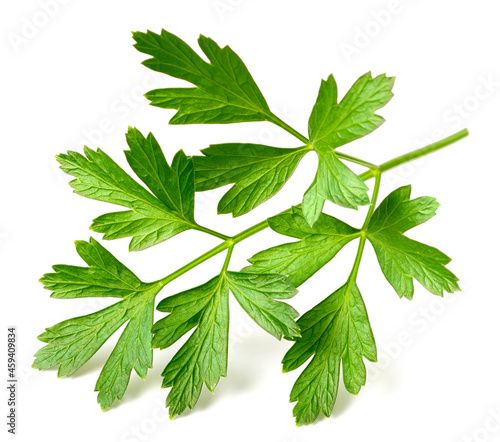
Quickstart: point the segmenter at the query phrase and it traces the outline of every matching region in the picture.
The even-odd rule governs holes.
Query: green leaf
[[[65,265],[53,265],[54,273],[45,274],[40,280],[44,287],[53,292],[51,297],[62,299],[89,297],[113,297],[124,298],[138,291],[142,283],[134,274],[94,239],[90,237],[90,242],[80,241],[75,242],[77,252],[89,267],[84,267]]]
[[[157,307],[157,311],[169,313],[169,315],[155,323],[153,329],[154,334],[153,343],[154,348],[164,349],[172,345],[181,337],[197,325],[202,314],[205,308],[211,301],[219,287],[216,283],[217,277],[204,284],[195,288],[167,297],[160,302]]]
[[[300,239],[296,242],[283,244],[260,252],[249,259],[251,266],[246,267],[242,271],[260,273],[276,273],[288,276],[288,282],[297,287],[303,283],[330,261],[348,243],[359,236],[359,230],[354,228],[331,216],[322,213],[312,228],[305,219],[300,208],[293,207],[291,213],[281,214],[268,219],[269,226],[278,233]]]
[[[331,151],[318,151],[318,169],[315,177],[311,185],[305,193],[303,198],[302,207],[305,217],[309,224],[313,225],[320,215],[323,209],[325,201],[328,200],[343,207],[356,209],[359,205],[365,205],[369,203],[369,199],[367,194],[368,188],[362,180],[344,164],[339,159],[333,150]]]
[[[103,239],[110,240],[128,237],[132,237],[129,246],[129,251],[136,251],[143,250],[167,240],[176,235],[189,229],[194,228],[191,224],[181,220],[172,212],[165,210],[158,210],[150,207],[143,211],[140,209],[134,210],[108,213],[100,216],[95,219],[90,227],[93,231],[104,234]]]
[[[288,299],[294,296],[298,292],[287,280],[284,276],[273,274],[258,274],[235,272],[227,272],[226,275],[229,287],[238,302],[248,314],[259,326],[278,339],[283,336],[288,337],[296,337],[300,336],[300,330],[294,319],[300,315],[294,308],[284,302],[276,301],[276,299]]]
[[[148,187],[155,196],[169,209],[176,212],[185,220],[194,223],[194,168],[191,160],[186,157],[183,151],[178,151],[173,159],[171,167],[169,166],[159,145],[151,132],[145,137],[136,129],[130,127],[126,136],[130,150],[125,152],[129,164],[136,174]]]
[[[57,157],[63,171],[75,177],[70,183],[76,193],[85,197],[122,206],[131,209],[126,211],[108,213],[97,218],[92,222],[91,229],[104,235],[104,239],[113,239],[131,237],[130,250],[141,250],[162,242],[183,231],[197,227],[193,220],[194,200],[194,172],[192,160],[187,158],[181,150],[177,153],[170,169],[166,162],[156,141],[151,134],[145,139],[138,130],[130,129],[128,136],[131,150],[126,153],[132,167],[158,197],[154,196],[131,177],[100,149],[95,151],[85,147],[84,151],[86,156],[70,151]]]
[[[133,36],[136,42],[135,46],[140,52],[153,56],[142,63],[151,69],[189,82],[196,86],[195,88],[170,88],[154,90],[146,94],[152,105],[164,108],[178,110],[169,124],[220,123],[229,123],[259,121],[265,121],[270,112],[268,105],[243,62],[228,46],[221,48],[211,39],[200,36],[198,42],[200,47],[211,63],[205,61],[182,40],[163,29],[160,35],[147,30],[147,33],[135,32]]]
[[[344,383],[349,392],[356,395],[366,381],[366,369],[362,357],[374,362],[377,358],[375,342],[364,303],[355,281],[350,281],[301,317],[297,322],[300,327],[302,336],[298,338],[283,359],[283,371],[287,372],[296,369],[314,356],[294,384],[290,397],[291,402],[297,402],[293,410],[297,425],[311,424],[321,412],[329,418],[333,409],[337,396],[341,363]]]
[[[357,80],[339,103],[337,103],[337,86],[334,78],[331,74],[326,81],[322,80],[317,100],[309,120],[309,138],[315,149],[326,149],[331,150],[367,135],[380,126],[385,120],[374,112],[386,105],[393,95],[392,90],[395,78],[382,75],[373,78],[369,71]]]
[[[110,408],[115,399],[121,400],[126,390],[133,368],[141,378],[145,379],[148,369],[152,367],[153,362],[152,343],[152,332],[154,308],[154,299],[158,290],[152,288],[148,295],[143,295],[143,302],[138,305],[135,310],[128,313],[130,319],[102,370],[95,387],[95,391],[98,391],[98,400],[103,410]]]
[[[41,280],[47,289],[53,290],[53,296],[61,298],[73,298],[101,296],[107,297],[112,296],[122,298],[119,302],[94,313],[66,320],[46,329],[38,338],[47,344],[36,353],[33,367],[41,370],[59,366],[58,376],[70,376],[85,364],[97,351],[123,324],[128,323],[102,370],[96,385],[98,400],[103,410],[108,409],[116,399],[121,400],[127,387],[133,369],[143,379],[146,375],[147,369],[152,367],[152,334],[154,299],[162,286],[154,283],[143,283],[128,269],[95,240],[91,238],[89,243],[81,241],[77,242],[77,250],[81,257],[89,264],[88,268],[72,266],[54,266],[55,273],[45,275]]]
[[[162,388],[172,387],[168,395],[166,403],[171,417],[182,414],[186,407],[193,409],[200,395],[203,384],[213,392],[221,376],[226,376],[227,370],[228,334],[229,318],[228,297],[228,285],[223,275],[219,275],[202,285],[162,300],[157,307],[160,311],[171,312],[169,316],[157,322],[152,330],[155,334],[154,343],[155,347],[163,348],[170,345],[195,326],[197,328],[168,364],[162,373],[163,379]]]
[[[206,283],[191,289],[163,299],[156,308],[162,312],[169,312],[168,316],[156,322],[153,327],[153,347],[163,349],[172,345],[185,334],[195,328],[193,333],[164,369],[162,387],[172,387],[167,397],[167,405],[171,417],[181,414],[187,407],[193,409],[199,398],[203,384],[213,393],[221,376],[226,376],[227,364],[229,316],[228,295],[230,290],[243,308],[262,328],[278,339],[283,336],[292,337],[300,336],[300,330],[293,319],[299,315],[291,306],[276,299],[288,299],[296,294],[296,289],[287,282],[285,277],[278,275],[259,275],[224,271]]]
[[[408,230],[427,221],[434,216],[439,205],[434,198],[422,197],[410,201],[411,186],[404,186],[392,192],[379,206],[371,218],[368,228],[367,237],[373,246],[383,273],[400,297],[412,299],[414,292],[413,278],[433,294],[442,296],[444,291],[451,293],[460,289],[458,285],[458,278],[445,267],[452,259],[435,248],[410,239],[402,234]]]
[[[223,196],[218,205],[218,214],[231,213],[235,216],[240,216],[250,211],[277,193],[291,176],[300,161],[310,149],[304,147],[292,149],[280,148],[254,144],[236,143],[212,145],[201,151],[205,156],[193,156],[195,171],[196,191],[204,191],[214,189],[229,184],[234,183],[230,190]]]
[[[388,102],[393,95],[391,91],[395,79],[381,75],[373,79],[369,72],[358,79],[344,97],[341,102],[337,104],[337,86],[334,78],[331,74],[326,81],[322,81],[317,100],[313,108],[309,121],[309,138],[312,146],[318,155],[318,171],[312,184],[305,194],[302,205],[304,214],[310,225],[314,224],[322,210],[326,199],[341,206],[355,209],[359,206],[368,204],[367,187],[362,180],[340,161],[334,151],[338,147],[369,134],[383,123],[384,119],[374,113]]]

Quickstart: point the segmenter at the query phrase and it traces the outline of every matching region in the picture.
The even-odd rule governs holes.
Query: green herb
[[[286,278],[280,275],[266,274],[259,275],[225,271],[225,267],[221,274],[202,285],[162,300],[157,307],[159,311],[170,313],[167,317],[157,322],[152,330],[155,334],[153,346],[157,348],[165,348],[171,345],[187,332],[196,327],[194,332],[169,363],[162,374],[164,378],[162,387],[172,387],[167,399],[170,416],[181,414],[186,407],[193,408],[198,400],[203,383],[213,392],[221,376],[226,376],[229,317],[228,292],[231,291],[239,303],[256,323],[279,340],[282,336],[293,337],[300,336],[300,331],[294,319],[299,315],[292,307],[276,299],[286,299],[296,295],[296,289],[286,282]]]
[[[403,232],[434,217],[437,204],[433,198],[424,197],[409,201],[410,186],[402,187],[391,193],[374,212],[380,181],[380,173],[377,172],[375,186],[369,211],[363,228],[357,231],[333,218],[326,220],[334,230],[340,232],[333,246],[334,252],[327,256],[327,245],[324,249],[323,260],[314,266],[308,266],[312,270],[305,274],[301,272],[298,284],[318,270],[354,237],[359,237],[358,253],[346,284],[297,320],[302,334],[283,358],[283,368],[285,372],[296,369],[314,355],[312,360],[298,378],[292,390],[291,401],[298,401],[293,411],[298,425],[312,423],[321,412],[330,417],[337,395],[341,361],[345,388],[355,396],[366,381],[366,372],[363,357],[376,363],[377,355],[375,342],[364,303],[356,281],[366,239],[374,246],[383,273],[399,295],[411,299],[413,295],[413,278],[417,279],[425,288],[437,295],[458,290],[457,279],[445,266],[450,260],[447,256],[432,247],[420,243],[403,236]],[[294,274],[295,269],[308,257],[301,254],[301,246],[293,248],[297,243],[292,243],[262,252],[253,259],[256,271],[263,271],[269,264],[269,254],[289,252],[292,257],[280,273]],[[295,225],[305,224],[301,214],[297,213]],[[296,232],[283,230],[279,232],[291,236],[296,236]],[[279,216],[275,222],[278,227],[284,223]],[[290,261],[295,268],[290,268]]]
[[[214,189],[229,184],[234,183],[233,187],[220,199],[218,206],[218,214],[231,213],[235,216],[243,215],[271,197],[278,192],[293,173],[299,162],[310,149],[306,147],[292,148],[279,148],[261,145],[236,143],[214,145],[201,151],[205,156],[194,156],[196,191],[204,191]]]
[[[46,369],[59,365],[58,376],[70,376],[87,362],[112,334],[116,332],[123,324],[127,325],[101,372],[95,388],[99,392],[98,401],[103,409],[109,408],[115,399],[121,399],[126,389],[133,368],[141,378],[145,378],[148,368],[152,367],[152,329],[155,297],[161,288],[160,284],[148,284],[141,281],[127,268],[95,240],[91,238],[90,242],[76,241],[77,252],[89,267],[81,267],[62,265],[54,266],[55,273],[45,274],[41,281],[46,288],[53,291],[53,297],[64,299],[88,297],[111,297],[122,298],[116,304],[92,314],[66,320],[49,328],[37,338],[48,344],[38,351],[33,366],[40,369]]]
[[[94,239],[76,242],[77,251],[88,267],[58,265],[40,280],[55,298],[114,297],[121,300],[92,314],[66,320],[47,329],[38,338],[47,344],[36,353],[34,368],[45,369],[59,366],[58,376],[70,376],[83,366],[114,332],[126,324],[97,381],[98,401],[104,410],[123,397],[133,369],[143,379],[152,365],[153,348],[167,349],[185,335],[190,335],[164,369],[162,386],[170,389],[166,404],[172,417],[195,405],[204,385],[213,392],[221,376],[226,376],[228,360],[229,292],[260,327],[279,340],[283,337],[294,342],[283,360],[283,371],[292,371],[310,361],[298,378],[290,395],[298,425],[312,423],[321,412],[330,417],[336,399],[341,372],[347,390],[356,395],[367,380],[363,357],[372,362],[378,360],[375,342],[357,279],[358,272],[367,240],[372,244],[385,277],[400,297],[413,298],[413,278],[435,295],[459,290],[456,277],[446,266],[451,260],[437,249],[408,238],[404,233],[433,217],[439,204],[431,197],[410,198],[410,185],[396,189],[377,206],[382,173],[456,142],[469,134],[465,129],[441,141],[377,165],[341,152],[336,149],[372,132],[385,121],[376,112],[392,98],[393,77],[362,75],[339,102],[333,76],[322,82],[310,118],[307,138],[274,115],[241,59],[230,49],[201,36],[198,42],[209,63],[177,37],[163,30],[161,34],[135,32],[136,49],[153,57],[143,62],[149,68],[189,82],[196,87],[158,89],[145,94],[154,106],[176,110],[170,124],[225,123],[268,121],[297,137],[297,148],[286,148],[244,143],[217,144],[202,150],[202,156],[188,157],[180,150],[169,165],[154,135],[143,136],[138,130],[130,127],[126,137],[129,148],[125,153],[129,166],[145,186],[129,175],[101,150],[84,149],[85,156],[72,151],[57,157],[63,171],[76,178],[69,184],[82,196],[127,208],[95,218],[90,228],[108,240],[131,237],[130,251],[144,250],[191,228],[219,238],[220,244],[160,280],[144,283]],[[300,203],[231,237],[200,225],[194,218],[194,193],[232,184],[218,204],[218,213],[241,216],[268,200],[283,187],[305,155],[313,150],[318,156],[318,171]],[[355,239],[359,247],[347,282],[302,316],[285,301],[296,295],[297,288],[335,257],[344,246]],[[219,274],[203,284],[160,300],[156,310],[168,314],[154,322],[154,305],[157,294],[175,279],[225,250],[226,258]],[[232,255],[237,244],[267,228],[297,240],[264,250],[249,259],[250,265],[238,272],[229,270]],[[322,211],[326,200],[347,208],[369,205],[363,225],[357,229]],[[355,163],[368,169],[357,176],[345,163]],[[365,180],[375,180],[371,198]]]

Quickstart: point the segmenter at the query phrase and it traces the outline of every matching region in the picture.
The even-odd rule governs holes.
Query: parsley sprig
[[[293,135],[300,143],[295,149],[244,143],[214,144],[200,151],[204,155],[189,157],[179,150],[169,165],[160,146],[152,134],[145,136],[136,128],[128,128],[126,158],[129,165],[142,184],[100,149],[84,148],[84,155],[70,151],[57,157],[62,170],[76,178],[69,183],[77,194],[126,208],[97,217],[89,228],[107,239],[130,238],[129,251],[145,250],[191,228],[216,237],[222,242],[189,263],[155,282],[143,282],[94,239],[76,242],[76,250],[87,266],[57,265],[40,280],[55,298],[118,297],[117,303],[89,315],[68,319],[48,328],[38,338],[47,344],[35,354],[34,368],[46,369],[58,366],[58,376],[70,376],[83,366],[120,327],[126,325],[97,380],[98,401],[104,411],[123,398],[133,370],[144,379],[153,361],[153,348],[167,348],[189,333],[189,337],[164,368],[162,386],[170,389],[166,404],[172,417],[195,406],[204,384],[212,392],[228,368],[229,293],[258,325],[277,339],[285,338],[294,342],[282,360],[285,373],[306,365],[293,386],[290,398],[295,404],[293,413],[298,425],[313,423],[320,413],[330,416],[336,399],[341,372],[347,390],[356,395],[367,380],[364,359],[377,362],[377,348],[357,279],[367,241],[374,249],[383,274],[399,296],[413,299],[414,279],[436,296],[459,290],[457,277],[446,267],[451,259],[433,247],[408,238],[406,232],[433,217],[439,204],[431,197],[410,198],[410,185],[394,190],[377,206],[382,173],[447,146],[467,136],[466,129],[437,142],[377,165],[336,150],[374,131],[385,121],[377,112],[391,100],[394,77],[362,75],[340,101],[333,75],[322,81],[308,124],[308,138],[274,115],[242,60],[228,47],[221,48],[211,39],[201,36],[198,42],[208,62],[178,37],[163,30],[160,34],[135,32],[136,49],[152,57],[143,62],[150,69],[190,82],[194,87],[156,89],[145,94],[153,106],[176,110],[169,124],[219,124],[264,121],[273,123]],[[231,237],[198,224],[194,215],[194,193],[232,184],[218,203],[218,213],[242,216],[275,195],[286,183],[303,157],[313,151],[319,157],[316,176],[298,204]],[[335,257],[350,241],[358,241],[358,251],[345,284],[301,316],[287,301],[297,294],[297,288]],[[202,285],[163,298],[155,308],[166,315],[154,322],[155,298],[170,282],[223,251],[227,255],[220,272]],[[239,243],[267,228],[295,240],[261,251],[249,259],[249,265],[240,271],[229,270],[232,254]],[[365,221],[359,229],[323,212],[326,201],[352,209],[368,205]],[[347,165],[352,162],[367,169],[358,176]],[[374,180],[371,198],[365,181]]]

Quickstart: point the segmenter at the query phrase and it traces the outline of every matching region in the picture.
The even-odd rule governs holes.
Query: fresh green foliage
[[[75,177],[70,183],[76,193],[89,198],[122,206],[131,209],[126,211],[114,212],[103,215],[94,220],[91,229],[104,235],[104,239],[113,239],[131,237],[130,250],[142,250],[162,242],[183,231],[198,227],[194,221],[194,175],[192,159],[186,157],[182,150],[176,154],[170,167],[167,163],[159,145],[151,133],[146,139],[137,129],[130,128],[126,138],[130,148],[126,155],[131,167],[150,189],[154,196],[127,174],[123,169],[101,150],[84,149],[86,157],[76,152],[70,151],[57,157],[63,171]]]
[[[348,243],[359,236],[360,231],[331,216],[322,213],[312,228],[305,219],[300,208],[293,207],[291,213],[281,214],[268,219],[269,226],[275,231],[280,234],[299,239],[300,241],[281,245],[259,252],[248,260],[253,264],[243,270],[250,272],[263,273],[272,272],[289,276],[289,282],[298,287],[332,259]]]
[[[288,337],[296,337],[300,336],[300,330],[294,320],[300,314],[288,304],[277,300],[284,299],[289,299],[295,295],[297,291],[283,276],[274,274],[263,274],[259,275],[246,273],[228,272],[227,277],[229,288],[239,303],[243,308],[255,322],[272,335],[279,339],[283,336]]]
[[[287,372],[296,369],[314,355],[311,361],[294,384],[290,397],[290,401],[298,401],[293,411],[298,425],[312,423],[322,411],[328,417],[334,406],[338,390],[341,362],[342,366],[344,384],[349,392],[356,395],[367,379],[363,357],[376,363],[377,355],[375,342],[364,303],[356,283],[351,278],[347,283],[301,317],[298,321],[302,334],[283,358],[283,371]]]
[[[85,364],[110,337],[123,325],[128,322],[117,343],[101,372],[95,388],[99,392],[98,400],[103,410],[108,409],[115,399],[121,400],[127,387],[133,368],[141,378],[145,378],[148,368],[152,368],[152,332],[154,305],[154,299],[161,287],[157,284],[142,283],[134,274],[93,238],[88,242],[76,241],[77,252],[89,267],[82,267],[62,265],[54,266],[54,273],[47,274],[40,280],[46,288],[53,292],[52,297],[66,299],[88,297],[116,297],[122,300],[95,313],[66,320],[46,329],[38,338],[47,345],[38,351],[33,366],[39,369],[48,369],[59,365],[58,376],[70,376]]]
[[[324,204],[327,199],[342,206],[350,208],[356,208],[360,205],[368,204],[369,200],[366,193],[368,188],[351,170],[341,162],[333,151],[318,151],[318,169],[313,182],[304,195],[302,207],[305,218],[311,226],[317,221],[323,209]]]
[[[218,383],[221,376],[226,376],[227,370],[228,329],[229,325],[228,288],[227,282],[222,274],[200,286],[165,299],[157,307],[159,311],[171,313],[165,318],[156,323],[153,330],[155,334],[155,347],[164,348],[172,344],[191,328],[196,327],[195,331],[167,365],[162,374],[163,378],[162,387],[172,387],[168,395],[166,404],[169,409],[170,416],[180,415],[187,407],[193,409],[199,397],[204,382],[212,393]]]
[[[98,400],[103,409],[108,409],[115,399],[122,399],[133,368],[143,379],[152,364],[152,349],[169,347],[196,326],[195,331],[163,371],[163,387],[173,387],[166,402],[171,416],[179,415],[187,407],[193,408],[198,399],[203,383],[213,392],[221,375],[226,377],[229,317],[228,294],[230,290],[247,313],[265,330],[278,339],[284,336],[291,338],[300,336],[300,330],[294,320],[299,314],[289,305],[278,300],[292,298],[297,292],[284,276],[273,274],[256,274],[225,271],[201,286],[164,299],[157,307],[159,311],[171,313],[153,325],[154,299],[166,282],[143,283],[98,242],[91,238],[90,242],[78,241],[76,245],[78,253],[89,266],[85,267],[62,265],[54,266],[55,273],[45,274],[41,281],[55,298],[67,299],[87,297],[122,297],[122,301],[92,314],[67,320],[48,328],[39,338],[46,346],[38,351],[33,366],[39,370],[59,366],[58,376],[70,376],[89,360],[111,335],[128,321],[127,325],[104,367],[97,382]]]
[[[459,290],[457,278],[446,266],[451,260],[437,249],[408,238],[404,233],[434,217],[438,205],[434,198],[422,197],[410,200],[410,185],[395,190],[376,208],[383,172],[442,148],[468,135],[465,129],[441,141],[377,165],[346,155],[336,149],[371,133],[385,121],[375,113],[392,98],[393,77],[362,75],[339,102],[336,83],[332,74],[322,83],[308,123],[308,139],[273,114],[242,60],[227,46],[223,48],[202,35],[198,41],[208,63],[179,38],[163,30],[160,34],[135,32],[136,49],[152,57],[144,62],[147,67],[190,83],[195,87],[157,89],[145,94],[154,106],[176,110],[170,124],[269,122],[292,134],[299,142],[295,149],[236,142],[211,145],[192,158],[178,150],[169,164],[153,134],[144,136],[135,128],[128,128],[126,160],[144,187],[104,152],[84,147],[84,155],[70,151],[57,157],[62,170],[76,178],[70,184],[78,195],[123,207],[127,210],[104,214],[95,219],[90,228],[108,240],[131,237],[129,251],[144,250],[187,230],[198,230],[221,240],[215,247],[157,281],[144,283],[95,240],[75,242],[78,253],[88,266],[58,265],[40,280],[53,298],[70,299],[89,297],[118,298],[118,302],[91,314],[66,320],[46,329],[38,338],[46,345],[37,352],[33,367],[40,369],[59,367],[58,376],[70,376],[83,366],[120,327],[124,328],[97,380],[98,401],[104,410],[123,397],[133,369],[143,379],[153,362],[153,349],[166,349],[185,337],[183,344],[163,369],[163,387],[170,388],[166,402],[171,418],[196,405],[204,384],[212,392],[228,369],[229,293],[255,322],[276,339],[286,338],[294,343],[283,358],[283,371],[291,371],[305,365],[292,390],[290,398],[295,404],[293,413],[298,425],[310,424],[322,413],[329,417],[336,401],[341,373],[345,388],[355,395],[366,382],[365,359],[374,363],[378,357],[375,341],[357,279],[366,243],[372,244],[385,277],[400,297],[413,298],[415,280],[436,296]],[[194,215],[195,191],[206,191],[232,184],[218,203],[218,213],[242,216],[278,193],[304,156],[313,150],[319,158],[317,174],[300,203],[231,237],[196,223]],[[359,244],[351,271],[344,284],[302,316],[286,301],[297,294],[297,288],[332,260],[343,247],[354,240]],[[154,321],[154,307],[158,293],[172,281],[222,252],[228,253],[219,274],[203,284],[166,297],[157,304],[157,310],[166,315]],[[250,265],[239,271],[228,270],[236,245],[267,228],[295,240],[260,251],[249,259]],[[323,211],[326,200],[347,208],[369,205],[362,227],[353,227]],[[368,169],[358,176],[347,165],[352,162]],[[375,179],[371,197],[366,181]]]
[[[341,362],[344,384],[349,392],[356,395],[367,380],[363,357],[376,363],[376,348],[363,299],[356,283],[356,279],[366,239],[372,243],[377,254],[383,273],[399,295],[411,299],[413,295],[413,277],[432,293],[442,295],[443,291],[453,292],[459,289],[456,276],[444,266],[451,260],[436,249],[404,237],[403,232],[428,220],[433,216],[438,205],[434,198],[422,197],[410,201],[410,186],[401,187],[393,192],[374,211],[381,175],[377,175],[374,193],[365,223],[361,230],[357,230],[332,217],[322,214],[314,226],[308,230],[308,224],[300,212],[276,216],[269,224],[274,230],[291,237],[302,238],[299,242],[282,245],[260,252],[249,260],[254,264],[248,268],[254,271],[275,271],[284,275],[290,275],[290,281],[298,286],[326,264],[343,246],[356,237],[360,237],[357,257],[347,283],[323,301],[299,318],[297,322],[300,327],[301,335],[283,359],[283,368],[285,372],[296,369],[314,355],[311,361],[298,378],[292,390],[290,400],[297,403],[293,411],[298,425],[313,423],[321,411],[326,416],[330,416],[337,396]],[[319,223],[321,235],[314,231]],[[320,244],[312,247],[307,243]]]
[[[326,149],[334,149],[367,135],[380,126],[385,120],[374,112],[386,105],[393,95],[391,91],[394,84],[394,77],[388,77],[382,74],[373,79],[369,71],[357,80],[339,103],[337,103],[337,86],[334,78],[331,74],[326,81],[322,81],[317,100],[313,108],[309,121],[309,138],[315,149],[319,150]]]
[[[289,284],[283,276],[272,274],[256,275],[223,270],[219,275],[202,285],[162,300],[157,307],[158,311],[170,313],[167,317],[158,321],[153,328],[154,335],[153,346],[161,349],[169,347],[190,330],[196,327],[194,332],[169,363],[162,374],[164,379],[161,387],[172,387],[167,399],[170,416],[180,415],[188,406],[192,410],[199,397],[204,383],[212,393],[222,376],[227,376],[227,359],[229,318],[228,295],[230,290],[239,303],[256,323],[278,339],[284,336],[291,338],[300,336],[300,331],[294,320],[299,314],[290,306],[275,299],[288,299],[296,294],[295,288]]]
[[[311,226],[318,218],[323,208],[325,200],[329,200],[344,207],[355,209],[359,206],[368,204],[367,187],[354,173],[341,162],[335,153],[334,149],[369,134],[383,123],[384,119],[374,113],[388,102],[393,95],[391,91],[395,80],[382,74],[374,79],[368,72],[358,79],[344,97],[341,102],[337,104],[337,86],[332,74],[326,81],[322,81],[317,100],[312,111],[309,121],[309,137],[311,144],[317,153],[319,162],[317,174],[311,186],[305,193],[302,206],[305,217]]]
[[[147,186],[156,197],[170,210],[176,213],[187,222],[194,223],[194,190],[193,186],[194,174],[192,162],[180,150],[174,157],[170,168],[159,145],[151,132],[146,138],[136,129],[130,127],[126,137],[130,150],[125,152],[129,164],[136,174]]]
[[[287,149],[253,144],[229,143],[227,144],[213,145],[201,151],[205,156],[193,156],[195,171],[196,191],[204,191],[214,189],[229,184],[234,183],[233,187],[220,199],[218,206],[218,214],[232,213],[236,217],[248,212],[277,193],[291,176],[299,162],[309,150],[304,147],[292,149]]]
[[[387,279],[394,288],[400,297],[413,298],[414,289],[412,277],[433,294],[442,296],[444,291],[451,293],[459,289],[457,277],[444,266],[452,260],[437,249],[405,237],[403,233],[412,228],[427,221],[434,216],[436,210],[439,205],[434,198],[422,197],[409,201],[411,186],[404,186],[391,193],[380,205],[371,218],[367,231],[368,238],[373,246],[382,270]]]
[[[145,95],[154,106],[170,109],[177,109],[175,116],[170,120],[170,124],[219,123],[228,123],[262,121],[268,119],[269,107],[246,67],[238,56],[228,47],[221,48],[210,38],[199,36],[198,44],[211,63],[205,61],[182,40],[163,29],[160,35],[149,31],[145,33],[138,32],[132,33],[136,42],[135,47],[140,51],[153,57],[142,63],[151,69],[189,82],[196,86],[195,88],[172,88],[153,90]]]
[[[316,177],[304,196],[303,205],[304,215],[311,226],[322,212],[325,201],[329,200],[344,207],[355,208],[369,203],[366,184],[341,162],[334,149],[369,134],[383,123],[384,119],[374,113],[391,99],[394,79],[381,74],[373,79],[369,72],[357,80],[341,101],[337,103],[337,85],[332,75],[322,82],[316,103],[309,118],[309,138],[299,137],[307,145],[303,148],[283,149],[262,145],[233,143],[212,146],[202,151],[206,158],[195,159],[196,171],[196,189],[200,191],[213,189],[231,183],[235,184],[222,198],[218,207],[218,213],[231,213],[235,216],[243,215],[275,194],[289,178],[307,151],[316,150],[319,160]],[[192,83],[197,88],[171,88],[154,90],[146,94],[152,105],[177,110],[170,124],[211,123],[230,123],[254,121],[267,121],[277,124],[287,130],[291,129],[271,112],[261,93],[241,59],[227,46],[222,49],[210,39],[200,36],[199,45],[211,63],[205,62],[181,39],[163,30],[160,34],[135,32],[136,49],[153,57],[143,62],[149,68]],[[301,135],[292,130],[293,135]]]

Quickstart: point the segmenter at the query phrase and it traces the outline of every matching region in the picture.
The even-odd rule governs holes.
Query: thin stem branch
[[[356,280],[365,246],[366,242],[366,230],[372,215],[375,209],[379,192],[381,180],[381,173],[378,171],[376,171],[374,188],[371,199],[369,208],[367,213],[365,219],[363,226],[361,230],[361,234],[357,252],[353,266],[350,274],[348,280],[351,283]]]
[[[374,188],[371,199],[369,208],[364,222],[363,226],[361,230],[365,232],[367,228],[372,215],[375,209],[378,196],[380,188],[381,180],[381,172],[379,171],[375,171],[376,175],[375,176],[375,181]]]
[[[163,287],[185,273],[216,255],[229,248],[230,244],[229,245],[227,240],[223,242],[195,259],[172,273],[157,281],[157,283]]]
[[[304,136],[297,131],[282,120],[278,117],[272,113],[267,114],[267,120],[270,122],[275,124],[283,129],[298,139],[306,145],[309,146],[311,144],[308,138]]]
[[[229,239],[230,237],[221,233],[205,227],[198,224],[197,223],[195,229],[199,231],[203,232],[218,238],[224,240],[224,241]]]
[[[232,237],[226,237],[226,240],[189,263],[163,278],[158,281],[156,281],[162,285],[162,287],[195,267],[220,253],[228,249],[232,250],[236,244],[257,233],[267,228],[268,224],[267,219],[247,229]],[[228,254],[230,260],[231,254]],[[288,212],[286,211],[281,213]]]
[[[232,254],[235,245],[234,244],[228,248],[227,254],[222,268],[221,273],[224,273],[228,268]]]
[[[348,278],[348,282],[351,283],[355,282],[357,277],[358,271],[360,266],[361,260],[366,242],[366,235],[361,235],[360,238],[356,255],[352,270],[351,271]]]
[[[235,245],[236,244],[261,231],[267,228],[268,224],[267,219],[239,233],[231,238],[231,239]]]
[[[466,137],[469,133],[467,129],[464,129],[456,133],[441,140],[419,149],[415,150],[403,155],[397,157],[380,165],[379,168],[380,172],[384,172],[400,165],[429,154],[430,153],[434,152],[454,143]]]
[[[355,157],[336,151],[337,152],[335,152],[338,158],[343,159],[350,162],[366,167],[369,169],[374,170],[378,169],[379,166],[378,166],[374,164]]]

